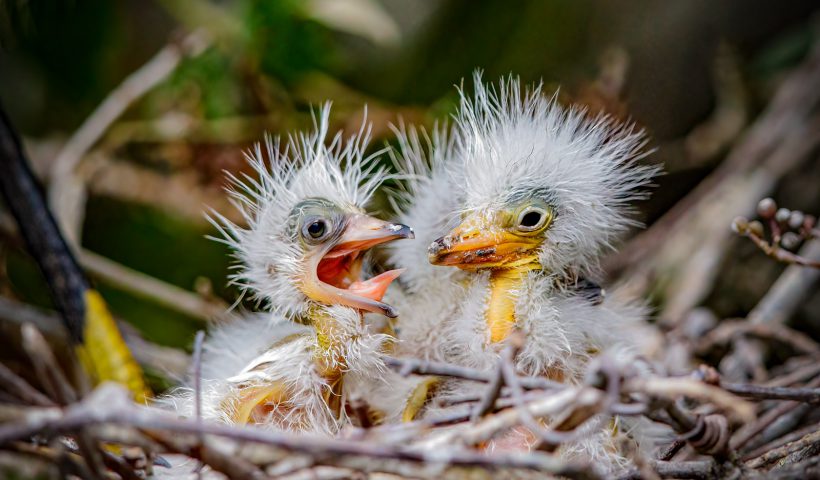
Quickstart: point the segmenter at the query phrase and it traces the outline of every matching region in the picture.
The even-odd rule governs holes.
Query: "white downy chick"
[[[365,281],[362,276],[365,251],[376,245],[402,238],[414,238],[410,227],[377,219],[365,214],[364,207],[387,174],[374,161],[374,155],[365,156],[370,130],[366,120],[357,134],[344,141],[340,132],[327,143],[329,108],[328,104],[320,110],[313,133],[290,137],[285,145],[267,138],[264,148],[259,144],[247,157],[257,176],[230,177],[232,199],[244,216],[248,228],[241,228],[215,212],[215,224],[239,262],[230,280],[264,304],[269,313],[248,315],[213,331],[204,346],[202,369],[202,417],[229,423],[248,423],[281,430],[334,435],[347,421],[344,405],[351,385],[379,376],[386,370],[380,357],[393,341],[391,336],[372,331],[363,321],[364,311],[395,317],[396,309],[381,301],[387,287],[402,271],[393,269]],[[194,391],[185,386],[161,401],[185,416],[194,416]]]
[[[399,333],[406,352],[412,355],[418,337],[438,344],[422,348],[443,353],[449,362],[489,371],[497,365],[499,355],[513,331],[520,331],[527,340],[515,360],[520,374],[543,376],[566,383],[580,382],[589,360],[604,350],[627,359],[646,316],[642,305],[623,299],[619,292],[593,299],[577,286],[579,279],[596,278],[600,259],[626,229],[633,225],[631,203],[645,196],[643,189],[657,173],[657,168],[638,164],[646,141],[643,132],[604,117],[590,118],[583,112],[561,106],[542,95],[540,85],[530,90],[522,89],[517,79],[502,80],[497,87],[482,85],[480,74],[475,74],[475,94],[470,98],[463,91],[450,142],[432,146],[430,157],[443,165],[430,168],[427,182],[438,186],[417,193],[404,218],[412,218],[415,225],[441,225],[456,216],[458,225],[443,230],[427,251],[431,265],[451,268],[461,291],[446,287],[447,295],[437,300],[436,307],[447,314],[436,317],[438,324],[425,323],[427,330],[406,338],[401,332],[416,319],[401,317]],[[565,455],[579,454],[598,462],[619,463],[600,438],[568,447]],[[437,396],[463,396],[483,391],[475,383],[447,381],[438,388]],[[418,171],[419,157],[412,148],[404,148],[400,159],[408,172]],[[395,264],[408,267],[404,245],[393,246]],[[427,276],[416,281],[417,285],[440,280],[434,266]],[[428,206],[451,206],[445,213]],[[414,392],[408,403],[418,403],[418,392]]]

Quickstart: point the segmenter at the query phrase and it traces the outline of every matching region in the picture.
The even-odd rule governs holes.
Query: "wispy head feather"
[[[299,315],[309,306],[308,299],[297,286],[302,267],[300,246],[287,227],[289,217],[295,206],[305,199],[320,197],[350,211],[361,211],[386,176],[385,171],[373,159],[382,152],[366,155],[371,128],[365,117],[359,130],[345,141],[340,131],[328,138],[330,103],[322,105],[315,116],[313,132],[288,136],[284,143],[277,137],[266,136],[264,144],[257,144],[245,156],[255,175],[228,175],[230,185],[228,191],[233,204],[242,212],[247,228],[240,227],[213,210],[209,219],[222,236],[218,240],[232,248],[239,268],[229,277],[230,281],[268,307],[278,309],[288,316]]]
[[[606,116],[589,117],[583,110],[561,107],[554,97],[544,97],[541,84],[522,89],[519,79],[511,76],[500,80],[497,86],[482,84],[481,73],[474,74],[475,90],[471,98],[460,88],[460,107],[455,119],[455,160],[447,165],[451,186],[458,191],[463,209],[470,210],[501,206],[513,199],[539,196],[556,210],[556,218],[540,251],[540,262],[545,269],[557,272],[569,268],[582,271],[594,270],[602,251],[611,247],[614,240],[636,221],[632,220],[633,201],[646,197],[645,188],[658,172],[657,167],[638,164],[645,155],[647,139],[644,132],[629,123],[620,123]]]

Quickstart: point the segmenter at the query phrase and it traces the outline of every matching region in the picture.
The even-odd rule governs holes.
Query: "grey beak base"
[[[412,228],[406,225],[400,224],[391,224],[388,228],[390,229],[392,234],[399,238],[410,239],[415,239],[415,234]]]

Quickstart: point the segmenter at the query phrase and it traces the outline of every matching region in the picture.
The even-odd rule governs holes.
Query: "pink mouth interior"
[[[322,282],[340,289],[344,289],[360,297],[380,302],[389,286],[404,270],[400,269],[387,271],[366,280],[361,280],[361,273],[362,267],[359,253],[362,249],[353,249],[349,247],[342,250],[329,252],[319,263],[317,270],[317,277]]]

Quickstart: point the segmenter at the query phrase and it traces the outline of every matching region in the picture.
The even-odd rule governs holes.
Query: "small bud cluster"
[[[776,202],[770,198],[765,198],[758,203],[757,212],[762,221],[756,220],[751,221],[744,217],[736,217],[732,223],[732,230],[737,233],[750,238],[769,255],[785,250],[796,250],[805,240],[819,236],[816,226],[817,221],[816,217],[797,210],[790,210],[786,208],[779,208]],[[768,227],[771,237],[767,240],[764,222]]]

